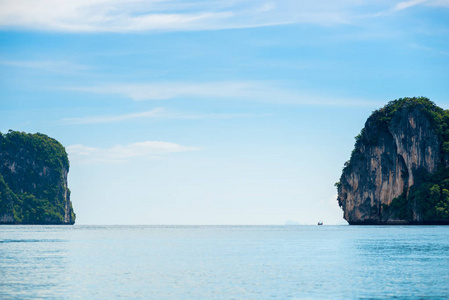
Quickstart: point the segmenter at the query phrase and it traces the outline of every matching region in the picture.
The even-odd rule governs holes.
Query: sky
[[[391,100],[403,97],[426,96],[444,109],[449,109],[449,0],[376,1],[358,0],[233,1],[171,0],[0,0],[0,131],[5,134],[9,129],[33,133],[40,132],[56,139],[66,148],[70,162],[69,185],[78,224],[249,225],[315,224],[319,221],[329,224],[346,224],[336,201],[335,182],[339,181],[344,162],[348,160],[354,145],[354,139],[371,113]]]

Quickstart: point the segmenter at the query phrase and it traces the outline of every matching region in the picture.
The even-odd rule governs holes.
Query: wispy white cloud
[[[449,56],[449,52],[448,51],[444,51],[434,48],[420,45],[416,44],[411,44],[411,48],[412,46],[413,48],[423,50],[431,53],[440,55]]]
[[[59,121],[59,123],[67,125],[74,124],[87,124],[106,123],[119,122],[123,121],[136,119],[151,118],[155,117],[160,116],[163,110],[162,108],[156,108],[149,111],[128,114],[116,115],[107,115],[97,116],[85,117],[69,118],[65,118]]]
[[[151,118],[153,119],[157,118],[162,119],[222,119],[243,118],[254,117],[254,114],[246,113],[213,113],[205,114],[201,113],[179,112],[172,112],[162,108],[155,108],[153,110],[135,113],[116,115],[108,115],[94,116],[71,118],[65,118],[59,121],[60,124],[67,125],[93,124],[104,123],[111,123],[134,120]]]
[[[9,28],[31,30],[41,30],[71,32],[125,32],[158,31],[210,30],[266,26],[297,23],[325,25],[324,26],[352,23],[360,21],[364,16],[382,16],[382,11],[397,11],[420,4],[424,4],[430,6],[449,7],[449,0],[442,0],[376,1],[375,5],[370,0],[301,0],[268,1],[248,0],[237,1],[199,0],[91,0],[0,0],[0,28]]]
[[[55,72],[67,72],[68,69],[70,72],[83,71],[90,69],[88,66],[75,63],[68,61],[27,61],[2,60],[1,59],[0,64],[1,65],[22,68],[37,69]]]
[[[108,148],[96,148],[78,144],[79,145],[72,145],[65,148],[69,156],[70,161],[73,162],[82,164],[97,163],[119,163],[128,161],[133,159],[152,158],[173,153],[201,150],[196,147],[188,147],[174,143],[155,141],[145,141],[130,144],[128,145],[118,145]]]
[[[1,0],[0,5],[0,27],[24,28],[33,30],[47,30],[77,32],[119,32],[149,30],[165,30],[180,29],[186,26],[194,28],[210,19],[220,19],[229,15],[225,12],[185,12],[181,13],[165,9],[164,1],[153,1],[97,0],[61,1],[57,0]]]
[[[410,1],[405,1],[397,3],[394,8],[396,9],[394,10],[400,10],[408,8],[422,3],[427,2],[427,0],[408,0]]]
[[[409,0],[407,1],[403,1],[398,3],[394,6],[394,10],[401,10],[409,8],[415,6],[420,5],[424,5],[434,7],[449,7],[449,0]]]
[[[50,0],[0,0],[0,28],[15,28],[31,30],[44,30],[74,32],[122,32],[164,30],[202,30],[253,27],[295,23],[305,23],[327,25],[346,23],[350,22],[352,9],[366,2],[361,0],[323,1],[308,0],[304,1],[288,0],[282,2],[249,0],[239,1],[224,1],[202,0],[198,1],[172,0],[136,0],[132,1],[122,0],[82,0],[72,1]]]
[[[180,99],[203,99],[216,100],[225,99],[287,104],[310,105],[353,106],[367,106],[376,107],[382,104],[364,99],[354,99],[330,97],[325,95],[318,95],[306,91],[284,86],[278,82],[274,81],[239,81],[237,82],[227,81],[221,82],[167,82],[151,83],[129,84],[115,83],[86,87],[70,87],[66,89],[92,93],[119,95],[137,101]]]
[[[240,82],[224,81],[222,82],[204,82],[200,83],[192,82],[163,82],[153,83],[125,84],[117,83],[100,85],[88,87],[72,87],[67,89],[87,92],[105,94],[115,94],[130,98],[136,101],[153,100],[163,100],[184,97],[240,98],[246,98],[255,96],[261,89],[263,83],[248,81]]]

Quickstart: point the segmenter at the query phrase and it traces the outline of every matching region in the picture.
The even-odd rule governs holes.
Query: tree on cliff
[[[69,166],[67,154],[63,146],[57,141],[41,133],[29,134],[21,132],[10,131],[6,134],[0,134],[0,223],[17,224],[74,224],[75,216],[70,199],[70,191],[67,186],[67,177]]]

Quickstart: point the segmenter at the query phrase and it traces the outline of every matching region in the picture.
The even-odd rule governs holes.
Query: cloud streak
[[[400,2],[395,5],[393,10],[395,11],[407,9],[418,5],[424,5],[432,7],[449,7],[449,0],[411,0],[407,1],[404,1]]]
[[[69,61],[17,61],[11,60],[7,61],[4,60],[0,61],[0,65],[22,68],[35,69],[56,72],[67,72],[68,69],[70,72],[77,71],[85,71],[91,68],[87,67],[89,66],[74,63]]]
[[[299,1],[295,0],[273,1],[244,0],[240,1],[188,0],[79,0],[75,1],[63,0],[0,0],[0,28],[28,30],[71,32],[119,32],[212,30],[269,26],[287,24],[311,24],[329,26],[358,22],[366,15],[382,15],[377,12],[382,11],[397,11],[421,4],[438,7],[449,7],[449,0],[441,0],[378,1],[374,8],[371,1],[365,0],[323,0],[319,1],[311,0]]]
[[[243,97],[244,98],[252,97],[261,90],[262,82],[242,81],[237,82],[227,81],[221,82],[169,82],[147,83],[134,84],[130,83],[117,83],[100,85],[89,87],[72,87],[67,89],[71,90],[103,94],[116,94],[136,101],[155,100],[164,100],[183,97],[192,97],[235,98]]]
[[[71,162],[83,164],[100,163],[120,163],[139,158],[139,159],[146,158],[148,159],[168,154],[200,150],[199,148],[183,146],[175,143],[155,141],[146,141],[129,144],[130,145],[118,145],[108,148],[99,148],[91,147],[79,144],[66,147],[66,150],[69,156]]]
[[[107,115],[88,117],[70,118],[66,118],[59,121],[60,124],[67,125],[91,124],[104,123],[109,123],[118,122],[137,119],[151,118],[160,116],[163,109],[161,108],[155,108],[155,109],[148,111],[136,113],[117,115]]]
[[[0,0],[0,27],[30,30],[41,30],[71,32],[124,32],[157,31],[206,30],[253,27],[298,23],[329,25],[349,23],[351,16],[351,10],[360,5],[360,1],[355,0],[333,1],[315,1],[309,0],[303,1],[287,0],[281,2],[248,0],[242,1],[212,1],[202,0],[198,1],[172,0],[161,1],[157,0],[82,0],[72,1],[50,0]]]
[[[357,106],[364,106],[377,107],[383,103],[375,102],[364,99],[345,99],[313,94],[309,92],[290,88],[283,86],[277,81],[223,81],[221,82],[175,82],[141,83],[137,84],[127,83],[115,83],[86,87],[69,87],[65,89],[85,92],[103,94],[116,95],[137,101],[148,101],[178,99],[204,99],[212,101],[222,100],[245,101],[249,101],[284,104],[303,105]]]
[[[426,0],[412,0],[408,1],[400,2],[395,6],[395,10],[402,10],[410,7],[415,6],[423,3],[428,1]]]
[[[107,115],[83,117],[71,118],[65,118],[59,121],[60,124],[65,125],[81,125],[88,124],[111,123],[143,119],[224,119],[243,118],[254,117],[254,114],[246,113],[215,113],[205,114],[197,113],[175,112],[170,112],[163,108],[155,108],[153,110],[135,113],[116,115]]]

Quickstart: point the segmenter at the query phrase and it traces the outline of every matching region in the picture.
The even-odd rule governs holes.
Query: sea
[[[266,299],[449,299],[449,226],[235,226],[4,226],[0,227],[0,299]]]

